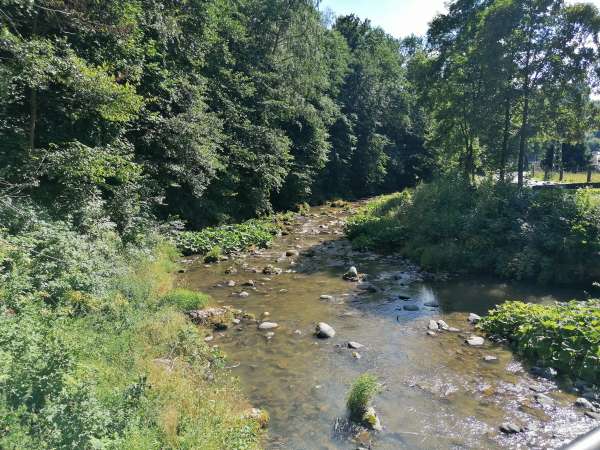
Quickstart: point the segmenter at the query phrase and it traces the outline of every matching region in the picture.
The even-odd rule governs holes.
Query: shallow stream
[[[225,331],[215,333],[211,344],[223,348],[243,389],[253,405],[267,410],[271,414],[267,447],[273,449],[435,449],[557,448],[598,424],[573,407],[575,397],[559,390],[554,382],[533,376],[507,348],[486,341],[483,347],[471,347],[465,343],[465,337],[477,332],[467,321],[468,312],[485,314],[490,307],[507,299],[521,299],[536,303],[582,297],[582,292],[479,279],[430,282],[402,258],[354,252],[340,231],[349,211],[325,207],[312,209],[310,214],[290,222],[287,235],[277,238],[271,248],[208,266],[200,262],[192,263],[183,280],[188,286],[209,293],[219,304],[230,305],[261,317],[268,311],[268,319],[279,325],[272,336],[257,329],[256,323],[245,321]],[[374,373],[383,384],[383,390],[373,401],[385,430],[375,433],[345,432],[345,400],[351,381],[364,372]],[[442,332],[430,337],[426,330],[430,319],[442,319],[462,332]],[[368,275],[368,285],[344,281],[341,275],[352,265]],[[332,339],[320,340],[313,336],[316,322],[326,322],[337,331]],[[525,432],[507,436],[499,431],[499,425],[506,421],[528,427]],[[261,272],[269,263],[284,270],[280,275],[266,275]],[[357,350],[348,349],[349,340],[366,346]],[[546,394],[552,401],[538,401],[539,393]],[[241,286],[252,279],[256,286]],[[234,280],[237,286],[228,287],[227,281]],[[238,273],[225,273],[233,266]],[[240,297],[242,290],[250,295]]]

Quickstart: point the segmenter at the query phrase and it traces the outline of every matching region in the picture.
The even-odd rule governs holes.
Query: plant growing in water
[[[349,411],[351,419],[355,421],[362,421],[365,414],[374,395],[379,392],[380,388],[377,378],[371,374],[365,373],[357,378],[352,385],[347,401],[347,407]]]

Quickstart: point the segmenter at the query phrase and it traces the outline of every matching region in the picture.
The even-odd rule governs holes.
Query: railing
[[[600,450],[600,427],[597,428],[578,438],[574,441],[567,445],[560,450]]]

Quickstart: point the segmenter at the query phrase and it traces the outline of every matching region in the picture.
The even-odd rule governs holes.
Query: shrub
[[[542,305],[519,302],[507,302],[493,309],[480,323],[480,327],[489,334],[505,338],[516,351],[534,363],[541,362],[544,366],[556,368],[562,375],[575,377],[600,385],[600,300],[590,300],[582,302],[556,303],[552,305]]]
[[[496,274],[502,277],[543,282],[570,283],[594,281],[600,274],[600,210],[596,193],[587,189],[576,191],[519,189],[512,185],[499,185],[486,180],[474,187],[458,178],[444,178],[418,187],[415,191],[381,197],[370,202],[348,221],[345,232],[358,249],[395,250],[414,260],[426,269]]]
[[[211,263],[218,262],[223,255],[222,249],[218,246],[213,246],[210,250],[204,257],[204,262],[209,263]]]
[[[205,308],[210,302],[210,297],[207,295],[199,292],[195,292],[187,289],[179,288],[169,292],[161,298],[160,303],[161,305],[172,306],[181,311],[190,311]]]
[[[263,219],[255,219],[236,225],[225,225],[220,227],[210,228],[206,228],[200,231],[185,231],[174,234],[174,241],[178,249],[186,255],[197,254],[202,255],[206,255],[217,247],[225,254],[242,251],[254,246],[263,248],[268,246],[277,232],[279,228],[275,220]]]
[[[354,420],[361,420],[369,405],[373,397],[380,389],[377,379],[374,375],[368,374],[363,374],[354,381],[347,399],[347,407],[350,413],[350,417]]]

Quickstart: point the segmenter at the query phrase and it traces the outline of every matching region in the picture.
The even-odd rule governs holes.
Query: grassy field
[[[534,175],[530,177],[535,180],[542,181],[546,181],[566,183],[587,183],[587,172],[563,172],[563,180],[559,181],[559,172],[550,172],[548,179],[544,178],[544,171],[536,171]],[[593,182],[600,182],[600,172],[593,172],[591,180]]]

